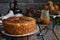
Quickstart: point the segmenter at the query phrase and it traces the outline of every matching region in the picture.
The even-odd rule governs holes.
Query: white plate
[[[20,35],[13,35],[5,33],[5,31],[1,31],[3,34],[8,36],[17,37],[26,36],[34,34],[39,32],[39,27],[38,26],[35,28],[37,29],[32,32],[28,34]]]
[[[60,16],[60,15],[49,15],[52,16]]]
[[[0,25],[2,25],[2,21],[0,19]]]
[[[2,23],[2,20],[0,20],[0,23]]]
[[[0,24],[2,24],[2,19],[1,21],[2,17],[0,17]]]

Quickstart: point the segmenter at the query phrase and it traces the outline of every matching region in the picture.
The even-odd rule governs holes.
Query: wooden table
[[[27,39],[25,36],[24,39],[22,38],[17,38],[19,39],[15,38],[7,37],[1,33],[1,31],[2,29],[0,25],[0,40],[6,40],[4,39],[9,40],[14,40],[12,39],[16,40],[43,40],[41,37],[41,36],[34,35],[29,37],[27,35]],[[59,26],[55,26],[54,31],[50,30],[47,31],[49,32],[45,35],[47,35],[46,37],[44,36],[43,35],[44,40],[53,40],[53,37],[54,39],[55,40],[59,40],[60,38],[60,31],[59,33],[60,29],[56,28]],[[57,35],[57,39],[56,38]],[[58,32],[58,30],[59,30],[59,31]],[[52,31],[52,32],[51,33],[51,31]],[[51,35],[50,36],[50,34],[51,34]],[[48,36],[48,39],[47,37]],[[54,37],[55,36],[55,39]],[[32,38],[34,39],[31,39]],[[52,39],[49,39],[50,38]]]

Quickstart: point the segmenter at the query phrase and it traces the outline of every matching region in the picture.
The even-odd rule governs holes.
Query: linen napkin
[[[6,19],[10,17],[14,16],[14,14],[12,10],[10,10],[8,14],[4,16],[2,16],[2,19]]]

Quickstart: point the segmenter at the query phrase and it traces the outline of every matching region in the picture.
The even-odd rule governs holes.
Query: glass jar
[[[40,20],[41,23],[45,24],[49,24],[50,22],[49,10],[42,10]]]

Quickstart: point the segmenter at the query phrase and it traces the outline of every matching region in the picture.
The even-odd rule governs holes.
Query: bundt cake
[[[36,22],[34,18],[24,16],[18,17],[20,16],[14,16],[16,17],[11,17],[3,20],[2,22],[4,27],[4,31],[9,34],[14,35],[22,35],[27,34],[33,32],[36,28]]]

